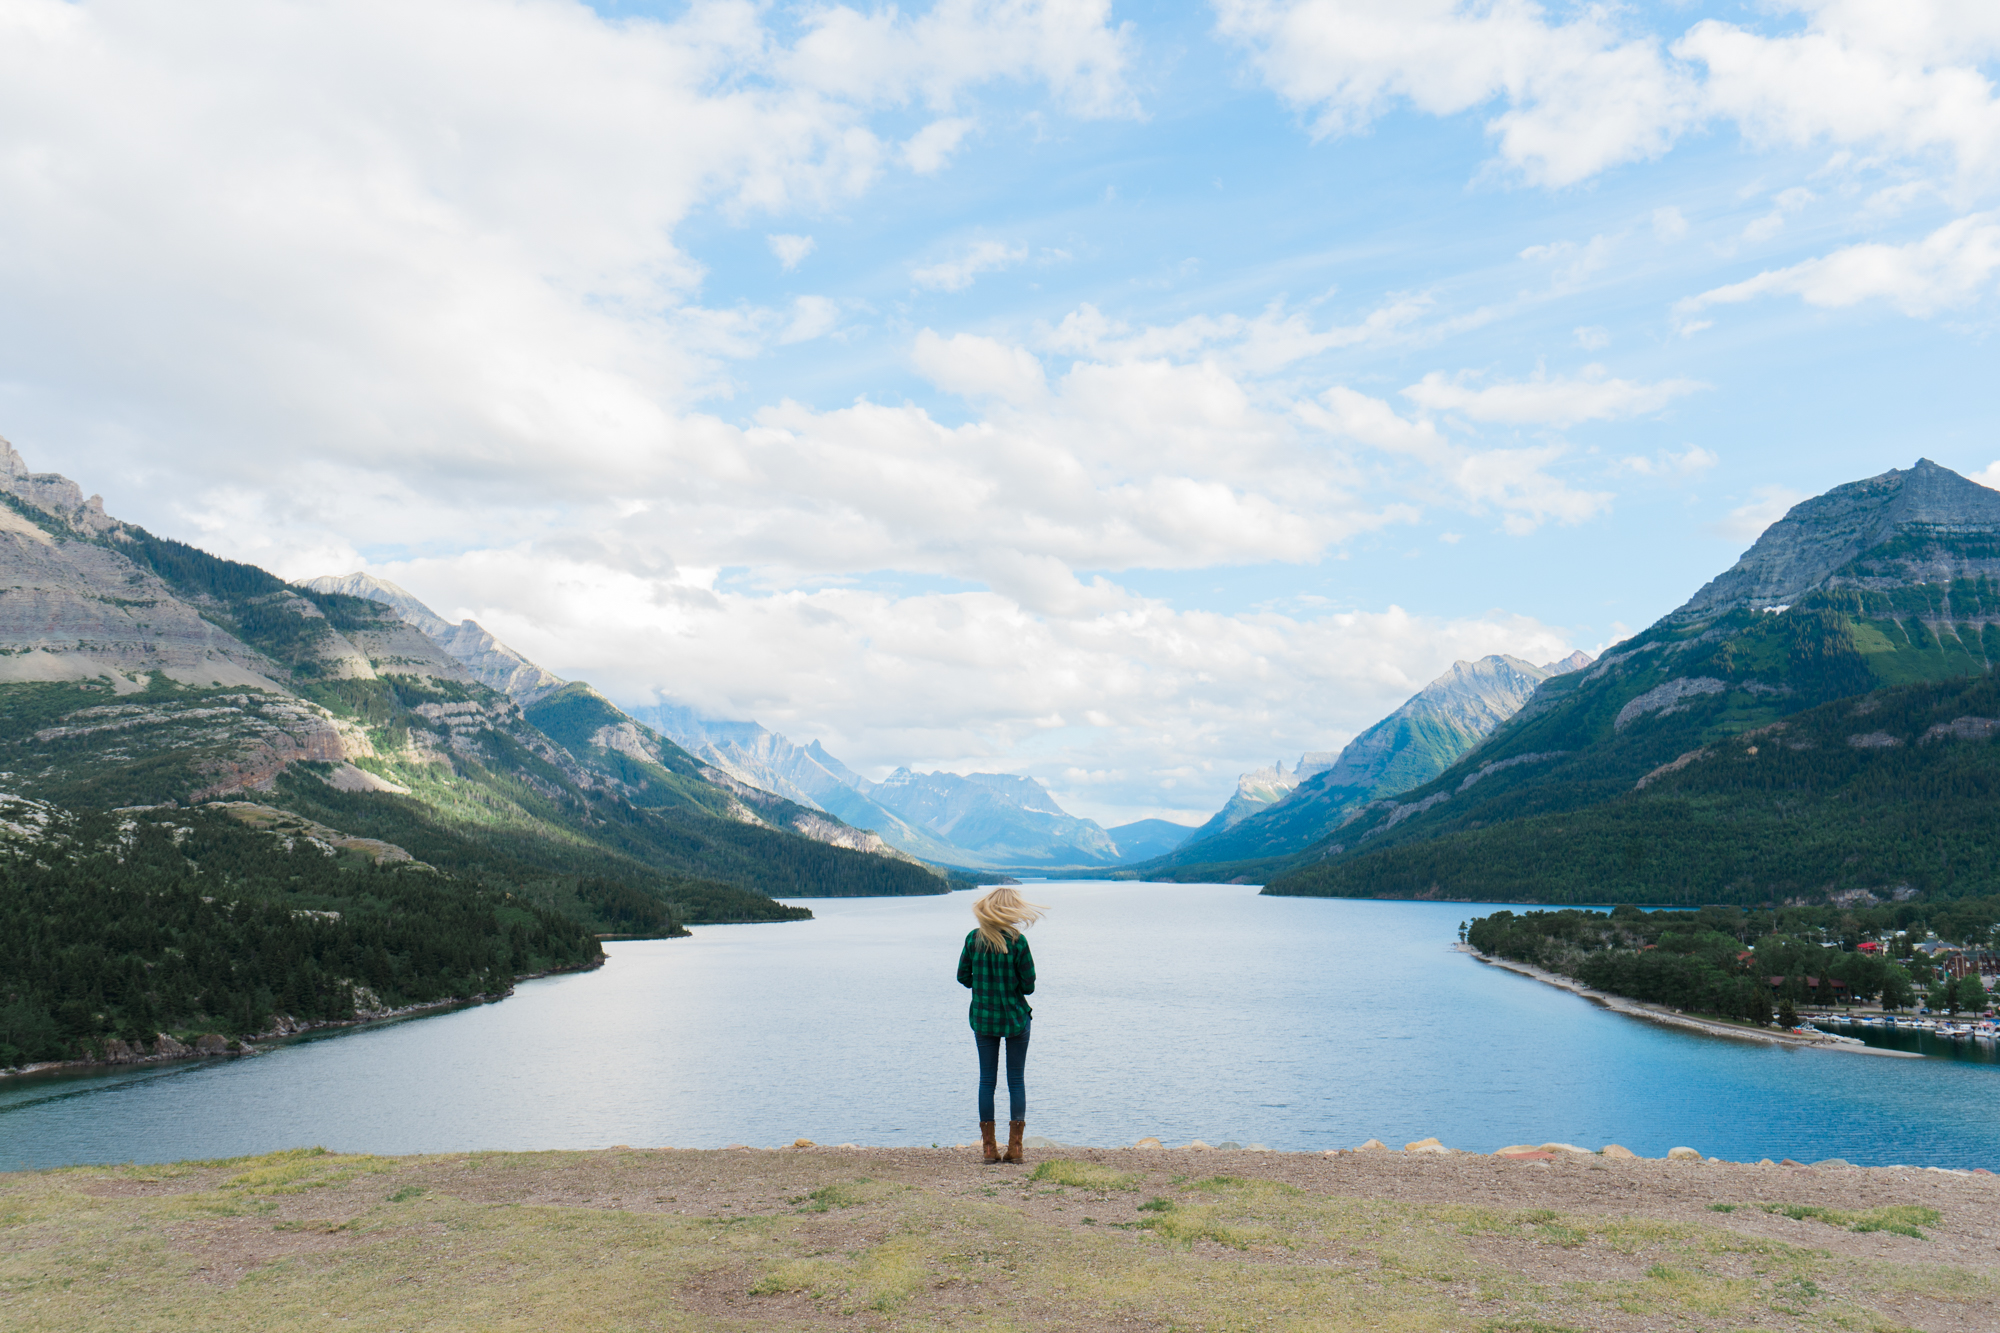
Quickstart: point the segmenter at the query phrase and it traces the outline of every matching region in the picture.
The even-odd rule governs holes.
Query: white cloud
[[[1702,97],[1705,113],[1731,119],[1752,139],[1805,145],[1820,140],[1847,145],[1867,145],[1912,157],[1942,150],[1965,176],[1988,179],[2000,164],[2000,102],[1978,64],[2000,52],[2000,23],[1992,6],[1973,0],[1904,0],[1892,5],[1858,0],[1797,0],[1787,7],[1805,19],[1800,29],[1773,37],[1718,20],[1701,20],[1673,47],[1676,54],[1705,67]]]
[[[778,341],[782,344],[793,344],[813,340],[833,331],[838,326],[840,310],[836,302],[821,296],[808,295],[795,298],[790,319],[779,335]]]
[[[989,240],[976,243],[958,258],[912,269],[911,276],[920,287],[945,291],[960,291],[970,286],[981,273],[1002,269],[1023,261],[1028,257],[1027,249]]]
[[[1663,243],[1672,243],[1685,237],[1689,229],[1689,225],[1679,208],[1668,206],[1655,209],[1651,216],[1651,224],[1656,238]]]
[[[888,156],[874,119],[912,97],[950,104],[994,80],[1043,81],[1063,103],[1090,115],[1130,110],[1123,41],[1096,0],[952,0],[920,16],[818,9],[791,47],[741,0],[699,0],[672,22],[611,21],[559,0],[309,3],[147,5],[11,0],[0,16],[0,299],[11,314],[0,340],[10,376],[98,424],[142,420],[158,447],[135,454],[136,476],[208,466],[261,486],[316,458],[394,470],[414,483],[540,496],[585,494],[608,480],[637,487],[712,465],[691,406],[727,385],[726,362],[762,347],[770,314],[700,306],[701,269],[675,242],[676,227],[697,207],[742,216],[828,207],[868,189]],[[111,362],[146,369],[112,384],[91,369]],[[283,452],[226,443],[280,438]]]
[[[1629,456],[1621,460],[1620,466],[1626,470],[1648,477],[1683,479],[1700,475],[1716,466],[1720,460],[1713,452],[1699,446],[1690,445],[1678,455],[1663,449],[1651,457]]]
[[[1792,507],[1808,497],[1805,493],[1781,486],[1766,486],[1757,489],[1755,500],[1730,511],[1726,517],[1707,526],[1707,530],[1713,535],[1734,541],[1753,542]]]
[[[1047,397],[1047,386],[1042,363],[1029,351],[986,338],[961,333],[947,339],[926,328],[916,337],[911,356],[919,372],[941,389],[974,400],[994,398],[1021,405],[1039,403]]]
[[[1574,330],[1573,335],[1577,344],[1584,349],[1593,351],[1600,350],[1610,345],[1613,339],[1610,331],[1602,326],[1580,326]]]
[[[1308,425],[1420,463],[1431,481],[1455,501],[1476,510],[1500,509],[1503,529],[1511,535],[1527,535],[1549,520],[1574,525],[1608,510],[1611,493],[1580,491],[1546,470],[1566,455],[1567,448],[1556,443],[1528,448],[1476,450],[1448,439],[1429,419],[1404,419],[1386,402],[1340,385],[1322,394],[1317,402],[1301,403],[1294,410]]]
[[[1105,317],[1093,304],[1082,304],[1047,333],[1043,341],[1049,349],[1109,361],[1202,355],[1249,374],[1266,374],[1328,351],[1407,340],[1432,304],[1426,296],[1397,295],[1367,313],[1359,323],[1315,328],[1309,314],[1288,309],[1282,301],[1274,302],[1255,317],[1196,315],[1172,325],[1139,327]]]
[[[1972,480],[1991,489],[2000,490],[2000,460],[1997,460],[1982,471],[1965,474]]]
[[[1399,104],[1439,117],[1481,111],[1502,163],[1534,181],[1560,187],[1621,164],[1658,157],[1691,129],[1720,119],[1752,141],[1860,147],[1906,158],[1945,155],[1961,178],[1990,185],[2000,173],[2000,102],[1981,65],[2000,53],[2000,20],[1985,0],[1782,0],[1770,6],[1772,33],[1713,19],[1698,20],[1665,50],[1629,7],[1582,6],[1560,19],[1534,0],[1218,0],[1219,29],[1245,48],[1269,87],[1309,116],[1317,135],[1355,133]],[[1678,238],[1670,219],[1660,237]]]
[[[942,169],[975,123],[971,118],[949,117],[932,122],[906,141],[900,153],[904,161],[916,174],[932,174]]]
[[[1544,9],[1526,0],[1492,0],[1474,5],[1442,0],[1219,0],[1219,30],[1247,46],[1262,76],[1279,94],[1310,115],[1317,135],[1357,132],[1401,102],[1433,115],[1456,115],[1502,100],[1506,107],[1487,122],[1503,161],[1534,179],[1556,186],[1573,183],[1619,163],[1651,158],[1665,151],[1696,114],[1697,90],[1686,74],[1666,60],[1655,38],[1620,33],[1607,10],[1589,7],[1569,23],[1547,22]]]
[[[1603,366],[1591,365],[1579,377],[1548,376],[1540,372],[1527,380],[1475,387],[1477,377],[1463,373],[1449,380],[1442,372],[1430,372],[1417,384],[1404,388],[1401,393],[1426,411],[1455,413],[1475,421],[1567,427],[1589,421],[1608,421],[1652,414],[1665,408],[1673,399],[1708,387],[1697,380],[1675,379],[1648,384],[1611,377]]]
[[[1773,200],[1774,206],[1771,212],[1751,221],[1744,229],[1740,238],[1747,243],[1760,243],[1778,234],[1784,228],[1787,218],[1815,200],[1816,196],[1806,189],[1796,187],[1781,192]]]
[[[1690,318],[1708,307],[1746,302],[1763,296],[1792,295],[1819,307],[1843,307],[1882,298],[1905,314],[1919,317],[1966,305],[1990,290],[2000,266],[2000,212],[1986,212],[1955,219],[1920,240],[1901,245],[1866,243],[1845,247],[1823,256],[1699,294],[1675,304],[1675,315],[1685,333],[1708,325]]]
[[[1608,265],[1615,242],[1613,238],[1598,234],[1585,244],[1565,241],[1529,247],[1520,252],[1519,259],[1546,264],[1552,268],[1556,287],[1560,292],[1572,289]]]
[[[817,244],[812,236],[793,234],[774,234],[767,236],[767,242],[774,255],[780,260],[782,268],[787,271],[795,270],[803,260],[815,250]]]

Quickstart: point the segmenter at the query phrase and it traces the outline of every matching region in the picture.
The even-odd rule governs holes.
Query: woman
[[[1005,1039],[1010,1103],[1010,1135],[1004,1161],[1021,1164],[1026,1104],[1024,1072],[1032,1010],[1023,997],[1034,992],[1036,979],[1032,956],[1021,926],[1037,921],[1046,908],[1027,902],[1011,887],[1000,887],[972,904],[977,926],[966,937],[957,971],[958,982],[972,990],[969,1017],[976,1041],[981,1072],[977,1095],[985,1163],[1003,1161],[996,1142],[994,1100],[1001,1043]]]

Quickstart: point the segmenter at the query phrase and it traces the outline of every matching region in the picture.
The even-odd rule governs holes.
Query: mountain
[[[550,906],[604,931],[617,929],[610,885],[678,906],[687,920],[780,918],[788,914],[769,895],[943,891],[943,881],[915,865],[828,842],[866,839],[858,830],[822,829],[819,842],[792,830],[835,821],[763,793],[753,797],[710,781],[679,747],[639,734],[636,757],[619,749],[621,714],[595,712],[586,686],[538,721],[383,603],[293,586],[254,566],[228,561],[113,518],[65,477],[32,471],[0,440],[0,781],[11,793],[77,814],[138,805],[193,804],[242,794],[353,839],[381,841],[439,870]],[[553,736],[544,722],[597,719],[590,733]],[[549,711],[562,691],[531,705]]]
[[[1148,872],[1173,873],[1175,877],[1235,877],[1248,869],[1237,863],[1266,861],[1303,852],[1374,802],[1401,794],[1436,777],[1518,711],[1546,679],[1589,665],[1592,659],[1581,652],[1540,667],[1507,655],[1492,655],[1473,662],[1459,661],[1380,722],[1361,733],[1336,755],[1307,753],[1288,782],[1282,764],[1243,777],[1237,794],[1217,816]]]
[[[870,784],[865,792],[876,804],[964,850],[970,866],[1014,868],[1110,865],[1121,860],[1117,845],[1096,822],[1067,815],[1040,783],[1031,778],[1001,774],[916,773],[901,767],[880,784]]]
[[[1171,851],[1189,838],[1194,831],[1189,826],[1162,819],[1143,819],[1105,830],[1116,846],[1121,862],[1134,862],[1152,859]]]
[[[831,813],[850,825],[875,831],[890,846],[939,865],[979,869],[1106,865],[1158,854],[1152,850],[1134,854],[1093,822],[1068,816],[1040,784],[1029,778],[990,774],[915,773],[902,768],[879,785],[854,772],[814,741],[804,748],[754,722],[709,720],[685,705],[661,703],[631,710],[717,769]],[[1149,849],[1163,834],[1153,831],[1134,836]]]
[[[474,679],[509,697],[524,708],[558,691],[565,682],[512,650],[469,618],[453,625],[437,615],[413,595],[393,583],[359,572],[342,577],[321,576],[298,585],[325,594],[337,594],[374,601],[391,607],[404,622],[414,626],[465,668]]]
[[[707,763],[741,781],[826,812],[852,826],[876,832],[889,846],[924,860],[947,865],[972,865],[968,851],[915,825],[870,799],[865,793],[873,785],[826,751],[817,739],[804,748],[754,722],[707,719],[685,705],[662,703],[631,709],[633,716],[650,724]]]
[[[1585,901],[1761,902],[1865,894],[1889,898],[1909,884],[1949,893],[1971,892],[1991,879],[1983,853],[2000,831],[1987,790],[2000,794],[2000,701],[1988,698],[2000,632],[2000,494],[1926,461],[1839,487],[1794,507],[1736,562],[1682,605],[1583,671],[1551,678],[1481,746],[1430,782],[1369,808],[1270,881],[1266,892],[1497,898],[1581,895]]]

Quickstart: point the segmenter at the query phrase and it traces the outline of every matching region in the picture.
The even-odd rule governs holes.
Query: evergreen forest
[[[1984,1010],[1987,998],[1977,975],[1951,980],[1919,946],[1929,937],[1974,949],[1989,948],[2000,933],[2000,896],[1940,902],[1907,902],[1864,908],[1817,906],[1754,910],[1712,904],[1695,911],[1643,911],[1626,903],[1606,912],[1572,909],[1519,913],[1506,910],[1473,920],[1462,931],[1465,942],[1482,953],[1543,968],[1603,991],[1695,1013],[1763,1025],[1802,1005],[1873,1002],[1893,1010],[1923,1004],[1946,1011]],[[1883,941],[1877,950],[1859,947],[1872,939]]]
[[[207,1032],[237,1038],[269,1030],[280,1016],[305,1024],[352,1019],[365,1012],[506,994],[518,976],[595,966],[603,956],[592,930],[574,918],[517,895],[411,862],[384,864],[307,839],[256,831],[218,811],[205,809],[65,815],[24,802],[11,802],[7,817],[20,829],[43,823],[38,837],[11,840],[0,854],[0,1066],[101,1054],[109,1040],[152,1043],[162,1032],[188,1042]],[[613,886],[589,881],[577,887],[611,914],[637,909],[654,930],[673,924]]]

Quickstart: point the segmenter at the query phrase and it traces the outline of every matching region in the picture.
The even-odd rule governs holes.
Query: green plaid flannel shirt
[[[972,990],[968,1021],[977,1034],[1004,1036],[1025,1030],[1033,1011],[1023,997],[1034,992],[1036,979],[1033,958],[1024,934],[1011,939],[1007,954],[995,952],[981,944],[977,929],[967,934],[957,971],[958,982]]]

